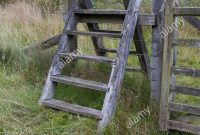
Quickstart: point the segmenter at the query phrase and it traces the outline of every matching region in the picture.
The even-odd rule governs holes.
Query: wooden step
[[[101,51],[106,52],[113,53],[117,53],[117,49],[113,48],[100,48]],[[136,52],[137,51],[132,50],[130,52],[131,55],[141,55]]]
[[[78,54],[77,52],[77,54],[73,53],[59,53],[58,55],[63,58],[68,58],[69,57],[73,59],[81,59],[85,60],[96,61],[102,63],[111,64],[112,65],[116,63],[116,60],[108,57],[100,56],[94,56],[82,54]]]
[[[173,44],[176,46],[178,46],[183,47],[181,46],[185,47],[198,48],[200,48],[200,40],[198,39],[180,39],[176,40],[177,41]]]
[[[169,105],[169,109],[170,111],[181,112],[188,113],[189,114],[200,115],[200,107],[189,105],[184,104],[180,103],[170,102]]]
[[[179,16],[200,16],[200,8],[198,7],[177,7],[175,8],[174,9],[174,15]]]
[[[74,13],[79,14],[91,14],[98,15],[96,14],[107,15],[127,15],[128,13],[128,11],[126,10],[120,10],[106,9],[76,9],[75,8]]]
[[[46,106],[54,108],[60,110],[76,114],[84,116],[92,117],[97,119],[101,119],[102,117],[101,111],[94,109],[92,109],[90,108],[77,105],[68,103],[66,102],[54,99],[49,99],[51,100],[46,100],[41,103],[45,106]]]
[[[187,132],[195,134],[199,134],[200,132],[200,127],[195,125],[189,124],[188,124],[181,122],[170,120],[168,122],[168,129],[179,130],[180,131]]]
[[[186,68],[172,67],[172,73],[176,74],[177,75],[187,76],[196,77],[200,77],[200,70],[196,69],[188,68]]]
[[[55,76],[51,76],[51,81],[56,82],[62,83],[75,86],[80,87],[86,88],[94,90],[102,91],[107,92],[108,90],[108,86],[107,84],[93,81],[81,79],[67,76],[61,75],[57,75]]]
[[[172,92],[173,92],[186,95],[199,96],[200,96],[200,89],[190,87],[178,86],[172,86],[170,87],[171,91]]]
[[[87,36],[100,37],[108,37],[117,38],[121,38],[121,33],[114,32],[110,31],[98,32],[93,32],[89,31],[91,32],[87,31],[89,32],[79,31],[67,31],[65,32],[69,35],[76,35],[74,36],[79,35]]]
[[[124,22],[125,16],[126,14],[127,16],[128,11],[124,10],[117,10],[97,9],[80,9],[82,10],[77,9],[73,11],[79,18],[79,20],[78,21],[82,23],[107,23],[122,24]],[[155,14],[140,14],[138,20],[138,25],[149,25],[151,26],[156,24],[155,18]]]

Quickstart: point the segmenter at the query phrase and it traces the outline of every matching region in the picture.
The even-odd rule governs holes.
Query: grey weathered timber
[[[100,37],[108,37],[117,38],[121,38],[121,33],[113,33],[108,31],[106,32],[95,32],[89,31],[91,32],[79,31],[66,31],[66,34],[71,35],[76,35],[74,36],[78,35],[76,36],[81,35],[85,36]]]
[[[146,71],[140,68],[127,67],[126,66],[126,71],[131,72],[142,72],[142,73]]]
[[[200,70],[196,69],[188,68],[184,68],[172,67],[172,71],[174,74],[187,76],[196,77],[200,77]]]
[[[182,131],[191,133],[195,134],[199,134],[200,132],[200,127],[199,126],[191,125],[193,124],[188,124],[181,122],[180,122],[169,120],[168,123],[168,128],[170,129]]]
[[[170,102],[169,105],[169,110],[172,111],[179,112],[183,112],[196,115],[200,115],[200,107],[195,106],[191,105],[182,104],[180,103]]]
[[[79,14],[86,14],[86,15],[90,14],[99,15],[97,14],[106,15],[124,15],[128,14],[128,11],[126,10],[120,10],[114,9],[116,10],[106,9],[82,9],[78,10],[74,10],[74,13]]]
[[[163,58],[162,73],[161,91],[160,105],[159,120],[160,130],[163,131],[167,131],[168,129],[167,124],[168,126],[167,122],[169,118],[168,108],[169,106],[168,102],[169,100],[169,92],[171,80],[171,68],[173,64],[173,58],[172,60],[173,52],[173,48],[174,34],[174,30],[171,34],[170,32],[169,34],[164,40]],[[165,16],[165,28],[171,25],[175,20],[173,13],[173,8],[175,5],[175,1],[173,0],[171,1],[166,1]]]
[[[49,99],[51,100],[46,100],[42,102],[43,104],[43,105],[47,106],[61,110],[68,112],[74,113],[85,116],[92,117],[99,119],[103,118],[102,117],[102,115],[101,111],[94,109],[89,108],[77,105],[64,102],[65,101],[61,101],[54,99]]]
[[[174,10],[174,15],[177,16],[200,16],[200,8],[198,7],[175,7]]]
[[[171,91],[177,93],[186,95],[199,96],[200,96],[200,89],[196,88],[189,87],[179,86],[171,86]]]
[[[48,77],[47,77],[45,85],[43,89],[42,95],[40,99],[40,101],[41,105],[43,101],[50,99],[52,99],[54,95],[55,91],[56,84],[50,80],[50,78],[52,75],[56,75],[61,74],[62,69],[59,64],[61,62],[59,57],[56,54],[53,59],[52,64],[49,71]],[[77,20],[73,12],[73,10],[79,8],[79,5],[78,0],[68,0],[68,16],[67,14],[68,19],[66,20],[64,30],[72,30],[76,28]],[[59,46],[58,45],[57,53],[60,53],[64,51],[64,52],[68,52],[72,51],[71,48],[70,43],[71,39],[66,34],[62,34],[62,35]]]
[[[24,53],[25,52],[33,51],[34,49],[37,50],[37,49],[41,50],[45,50],[55,46],[58,45],[62,35],[60,34],[61,35],[57,35],[46,40],[41,42],[38,44],[24,49]]]
[[[147,49],[146,46],[145,40],[143,34],[142,28],[141,26],[137,26],[135,32],[134,37],[134,41],[136,49],[136,52],[141,55],[138,55],[138,56],[140,64],[140,65],[144,71],[146,71],[149,77],[150,77],[150,62]]]
[[[66,58],[78,59],[82,59],[86,60],[95,61],[102,63],[110,64],[112,65],[116,63],[116,60],[108,57],[99,56],[95,56],[82,54],[65,53],[59,53],[58,55],[63,58],[64,58],[68,59]],[[65,60],[63,62],[65,65]],[[67,62],[66,63],[67,65]]]
[[[91,37],[95,50],[97,55],[101,56],[105,56],[106,54],[106,52],[104,52],[100,51],[100,48],[105,48],[104,43],[103,45],[103,41],[101,37]],[[92,0],[79,0],[81,9],[89,9],[93,8]],[[99,30],[99,26],[97,21],[97,23],[90,23],[88,22],[87,24],[89,32],[90,31]],[[76,10],[75,8],[74,10]]]
[[[126,15],[118,14],[113,14],[115,15],[107,14],[85,14],[77,13],[79,16],[79,22],[82,23],[106,23],[121,24],[123,23],[125,16]],[[155,25],[155,15],[153,14],[140,14],[137,24],[138,22],[138,25],[143,25],[150,26]]]
[[[119,91],[122,84],[122,81],[124,77],[125,69],[131,45],[133,39],[134,33],[137,23],[141,0],[130,0],[128,8],[129,14],[127,15],[126,16],[124,21],[122,33],[123,35],[121,39],[120,38],[119,46],[117,52],[117,64],[115,65],[113,65],[113,67],[110,80],[109,83],[109,92],[107,92],[104,102],[102,113],[104,114],[102,118],[102,122],[101,120],[98,127],[98,131],[102,131],[112,118],[115,111],[116,106],[116,102],[119,95]]]
[[[150,68],[151,70],[151,75],[150,79],[151,83],[151,100],[157,104],[159,104],[161,92],[161,81],[162,65],[163,55],[164,39],[163,39],[161,34],[162,30],[164,27],[164,14],[165,4],[166,0],[154,0],[153,3],[153,11],[155,14],[157,19],[156,20],[156,25],[152,27],[152,55]]]
[[[117,49],[111,48],[105,48],[100,50],[111,53],[117,53]],[[141,54],[139,54],[135,51],[131,50],[129,53],[132,55],[136,55],[137,56]]]
[[[200,119],[200,116],[196,115],[189,114],[182,116],[181,116],[176,119],[176,121],[187,123],[191,123],[195,121]]]
[[[196,48],[200,48],[200,40],[198,39],[180,39],[176,40],[177,41],[173,44],[176,46],[180,46],[181,48],[181,46],[186,47]]]
[[[146,46],[145,40],[143,34],[142,27],[139,25],[137,25],[135,30],[134,37],[134,42],[136,50],[136,51],[139,55],[138,56],[141,68],[142,68],[142,71],[145,71],[148,75],[150,78],[150,62],[148,52]],[[129,0],[123,0],[125,8],[126,10],[128,7]],[[138,71],[140,70],[135,70]]]
[[[50,77],[51,81],[56,82],[58,82],[70,85],[81,87],[91,89],[102,91],[106,91],[108,90],[108,86],[107,84],[93,81],[81,79],[72,77],[70,77],[62,75],[54,75],[56,76],[52,76]]]
[[[186,22],[188,22],[199,31],[200,31],[200,19],[196,18],[198,17],[190,16],[184,16],[184,19],[188,21]]]

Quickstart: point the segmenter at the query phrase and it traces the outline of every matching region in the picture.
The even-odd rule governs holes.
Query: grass
[[[63,20],[59,10],[42,9],[40,5],[41,1],[39,0],[31,3],[23,2],[25,1],[12,3],[0,8],[0,56],[5,55],[5,59],[1,59],[0,66],[0,134],[5,135],[61,135],[94,135],[96,131],[97,121],[93,119],[78,116],[48,108],[44,108],[38,105],[38,101],[40,97],[50,65],[52,57],[56,50],[56,47],[46,51],[39,51],[27,56],[21,52],[22,49],[61,32],[63,27]],[[114,118],[106,130],[105,135],[162,135],[158,130],[156,108],[149,106],[150,93],[149,82],[145,74],[133,73],[126,73],[123,85],[121,91],[116,113]],[[69,102],[99,109],[101,108],[104,96],[102,93],[65,85],[59,85],[58,90],[55,97]],[[83,61],[79,61],[75,69],[65,69],[65,73],[83,78],[106,82],[108,81],[108,74],[111,68],[101,64],[90,63]],[[178,65],[182,66],[200,68],[199,53],[198,49],[189,50],[185,48],[178,49]],[[129,129],[125,126],[129,119],[136,115],[148,106],[151,108],[151,116],[145,118],[133,128]],[[198,38],[200,35],[190,26],[186,22],[185,26],[181,26],[180,33],[180,37]],[[94,50],[91,48],[92,44],[89,38],[80,37],[79,41],[83,46],[80,46],[85,53],[94,54]],[[191,85],[199,88],[199,79],[183,78],[178,78],[179,85]],[[199,98],[189,97],[178,94],[177,101],[186,103],[190,103],[199,105]],[[151,32],[150,28],[144,27],[146,41],[150,51],[151,37]],[[117,40],[110,40],[105,37],[104,41],[107,47],[117,47]],[[102,25],[101,28],[120,29],[122,26],[110,25]],[[139,65],[138,61],[131,57],[128,62],[131,65]],[[105,5],[100,1],[96,0],[97,7],[102,7]],[[145,12],[150,12],[150,6],[142,9]],[[117,8],[122,8],[122,5],[116,0]],[[143,5],[151,5],[149,1],[145,1]],[[79,29],[83,29],[86,27],[80,24]],[[177,132],[173,132],[173,135],[180,134]]]

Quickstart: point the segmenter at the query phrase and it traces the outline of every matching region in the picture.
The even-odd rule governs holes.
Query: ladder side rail
[[[73,9],[79,8],[78,0],[68,0],[68,16],[67,14],[68,19],[66,20],[64,29],[58,48],[56,54],[58,54],[64,51],[66,52],[70,52],[72,48],[69,43],[71,39],[65,34],[65,30],[71,30],[75,28],[76,26],[77,20],[74,14],[73,13]],[[52,75],[56,75],[61,74],[62,70],[62,68],[60,66],[60,57],[57,55],[55,55],[52,62],[47,79],[46,80],[45,86],[44,86],[41,98],[40,99],[40,103],[41,105],[44,100],[52,99],[54,95],[55,91],[56,84],[50,80],[51,76]]]
[[[162,131],[166,131],[168,130],[169,110],[169,102],[170,94],[169,94],[171,79],[171,68],[173,64],[173,45],[175,30],[174,32],[174,29],[172,33],[168,33],[170,34],[164,38],[164,42],[163,59],[162,73],[161,92],[160,109],[159,116],[159,120],[160,130]],[[175,18],[173,14],[173,8],[175,5],[175,0],[171,0],[173,1],[166,1],[165,21],[165,28],[166,28],[172,24],[175,20]]]
[[[102,110],[103,116],[102,121],[100,121],[98,128],[98,132],[101,132],[112,118],[114,114],[116,107],[116,102],[119,95],[119,92],[124,76],[126,65],[133,38],[135,29],[137,24],[140,6],[142,0],[130,0],[128,9],[129,13],[129,14],[126,15],[125,20],[123,26],[122,35],[123,35],[121,39],[120,40],[119,45],[116,56],[117,58],[117,64],[113,66],[113,67],[110,80],[109,83],[109,92],[107,92],[104,102],[103,108]]]
[[[146,46],[145,40],[143,34],[142,27],[141,25],[137,25],[135,32],[134,39],[135,46],[136,48],[136,52],[138,53],[138,57],[140,64],[141,68],[142,67],[141,69],[145,71],[149,76],[150,78],[150,62],[148,52]],[[128,7],[129,0],[123,0],[123,2],[126,10]]]

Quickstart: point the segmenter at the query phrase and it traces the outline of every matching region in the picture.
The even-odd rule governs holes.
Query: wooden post
[[[150,79],[151,83],[151,99],[154,103],[159,104],[161,91],[161,78],[162,68],[163,50],[164,42],[162,36],[162,31],[164,20],[164,12],[165,4],[166,0],[154,0],[153,3],[153,12],[155,13],[156,17],[156,21],[157,25],[153,26],[152,29],[152,51],[151,68],[151,75]]]
[[[160,111],[159,116],[159,120],[160,130],[163,131],[167,131],[168,129],[169,111],[168,106],[169,108],[169,92],[171,81],[171,68],[173,64],[173,46],[175,30],[174,29],[172,33],[168,33],[168,36],[165,36],[164,41],[163,60],[162,75],[161,94]],[[165,28],[169,27],[172,23],[173,24],[175,19],[173,13],[173,7],[175,7],[175,1],[173,0],[169,1],[166,1],[165,16]]]

